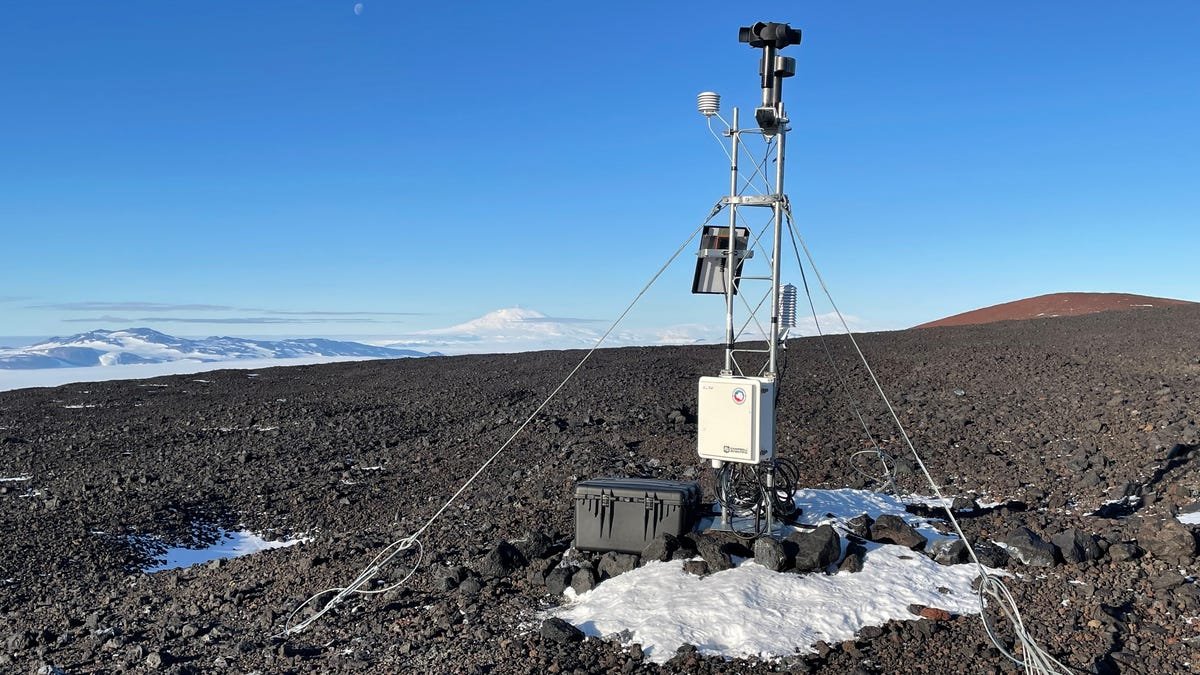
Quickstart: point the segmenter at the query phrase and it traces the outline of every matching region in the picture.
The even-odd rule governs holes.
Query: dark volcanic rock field
[[[348,603],[287,643],[274,640],[290,610],[315,591],[349,582],[383,545],[416,529],[528,415],[581,356],[579,351],[365,362],[167,377],[0,392],[0,477],[32,477],[0,484],[0,672],[326,672],[870,672],[986,673],[1015,671],[987,642],[977,617],[896,622],[812,654],[764,663],[703,658],[686,648],[663,668],[643,661],[640,651],[595,639],[572,643],[542,627],[535,613],[555,602],[543,579],[572,536],[572,489],[576,480],[614,475],[686,478],[707,473],[694,453],[695,380],[720,368],[717,347],[601,350],[456,506],[423,536],[424,565],[401,590]],[[969,537],[1000,541],[1022,527],[1056,544],[1054,566],[1033,568],[1011,560],[1009,585],[1022,607],[1028,628],[1047,650],[1082,672],[1196,672],[1200,665],[1200,596],[1192,579],[1197,567],[1195,535],[1173,517],[1200,493],[1200,308],[1180,307],[1067,318],[864,335],[860,341],[929,466],[948,493],[1009,504],[964,518]],[[780,452],[800,463],[804,487],[867,487],[847,457],[866,444],[817,339],[790,341],[779,414]],[[152,575],[138,572],[153,552],[128,535],[152,534],[171,544],[202,541],[217,528],[239,526],[276,536],[309,536],[304,545]],[[896,435],[869,392],[843,335],[828,342],[889,452],[903,457]],[[508,574],[490,574],[487,553],[508,540],[530,559]],[[902,487],[928,494],[911,473]],[[1086,553],[1071,552],[1070,527]]]

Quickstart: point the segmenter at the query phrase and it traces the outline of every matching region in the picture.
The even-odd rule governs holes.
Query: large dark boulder
[[[705,533],[693,537],[697,552],[708,565],[709,572],[719,572],[733,567],[731,556],[725,549],[724,544],[712,535]]]
[[[1138,532],[1138,544],[1154,558],[1173,564],[1183,565],[1189,563],[1196,554],[1197,547],[1195,537],[1189,528],[1174,518],[1169,517],[1158,522],[1146,522]]]
[[[788,536],[787,541],[793,545],[794,549],[792,566],[795,571],[801,573],[815,571],[822,571],[837,561],[841,553],[840,538],[834,529],[828,525],[822,525],[810,532],[795,532]]]
[[[598,582],[597,575],[593,569],[585,567],[580,567],[572,574],[570,585],[576,594],[580,594],[585,593],[595,588]]]
[[[644,562],[655,561],[668,561],[679,547],[678,539],[674,536],[668,533],[663,533],[654,538],[645,548],[642,552],[641,557]]]
[[[514,542],[515,547],[519,550],[525,560],[530,561],[537,559],[546,557],[551,551],[554,545],[554,541],[553,537],[542,530],[534,530],[529,532],[526,537],[521,540]]]
[[[967,562],[969,558],[965,543],[959,538],[942,540],[933,546],[931,553],[933,560],[938,563],[944,565],[953,565]]]
[[[851,541],[847,546],[846,553],[838,568],[839,572],[857,573],[863,569],[863,559],[867,552],[866,548],[861,544]]]
[[[518,549],[506,541],[501,541],[496,545],[477,563],[476,570],[483,579],[493,579],[505,577],[513,571],[525,565],[527,561]]]
[[[560,618],[554,617],[544,621],[541,627],[540,633],[541,637],[551,642],[558,643],[565,643],[580,642],[586,639],[584,633],[573,625]]]
[[[1004,568],[1008,563],[1010,557],[1007,550],[991,542],[977,539],[973,543],[973,548],[980,563],[987,567],[996,569]]]
[[[547,574],[545,578],[545,584],[548,592],[553,595],[560,595],[564,592],[570,581],[573,570],[567,567],[556,567]]]
[[[918,533],[901,517],[890,514],[880,515],[870,527],[870,539],[875,542],[905,546],[913,550],[922,550],[927,543],[927,539]]]
[[[781,543],[772,536],[760,536],[755,541],[753,547],[754,559],[757,564],[773,571],[780,571],[784,569],[787,558]]]
[[[1124,562],[1133,560],[1143,555],[1144,551],[1134,542],[1122,541],[1118,541],[1110,545],[1107,550],[1107,554],[1113,562]]]
[[[1015,558],[1024,565],[1036,567],[1050,567],[1056,565],[1056,547],[1043,539],[1027,527],[1019,527],[1008,535],[1003,542],[1006,546],[1011,557]]]
[[[863,539],[870,539],[870,529],[875,521],[867,513],[863,513],[845,522],[845,527],[847,532]]]
[[[631,554],[620,553],[611,551],[605,553],[601,558],[598,565],[598,569],[601,579],[605,579],[612,578],[633,570],[638,566],[639,560],[638,556]]]
[[[1099,559],[1104,555],[1094,537],[1075,528],[1070,528],[1051,537],[1051,541],[1059,550],[1064,561],[1075,564]]]

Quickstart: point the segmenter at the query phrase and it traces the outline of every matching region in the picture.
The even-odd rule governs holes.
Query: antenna
[[[775,454],[775,403],[778,391],[779,349],[788,329],[795,326],[795,287],[780,284],[781,238],[787,197],[784,192],[785,140],[788,127],[782,96],[784,79],[795,75],[795,60],[778,52],[801,41],[801,32],[785,23],[760,22],[739,29],[739,41],[761,51],[759,66],[761,101],[753,113],[757,128],[740,128],[739,108],[732,108],[732,119],[723,135],[729,139],[730,176],[728,193],[720,202],[728,212],[728,226],[707,226],[701,236],[692,293],[723,295],[725,302],[725,363],[718,375],[699,378],[697,448],[700,457],[710,460],[718,475],[718,498],[721,508],[720,529],[732,529],[732,512],[754,515],[756,532],[762,519],[767,533],[774,533],[774,512],[792,513],[791,488],[781,492],[774,483],[780,463]],[[709,120],[719,116],[720,96],[708,90],[697,95],[697,110]],[[753,282],[768,282],[757,305],[748,297]],[[750,271],[757,249],[764,249],[758,257],[768,269]],[[769,308],[770,320],[765,326],[758,315],[763,307]],[[785,482],[794,483],[794,471],[784,470]],[[746,487],[748,475],[755,486],[750,492]],[[743,170],[741,161],[748,160],[750,165]],[[766,222],[753,223],[764,214]]]

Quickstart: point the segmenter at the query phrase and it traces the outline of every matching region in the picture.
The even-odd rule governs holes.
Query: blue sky
[[[996,302],[1066,290],[1117,291],[1200,300],[1194,264],[1200,245],[1200,4],[1192,2],[524,3],[411,3],[322,1],[154,2],[51,2],[7,4],[2,11],[0,126],[5,158],[0,169],[0,335],[47,335],[142,323],[174,334],[385,335],[448,325],[518,303],[556,317],[613,318],[726,189],[726,162],[694,108],[695,93],[709,88],[748,111],[757,98],[756,52],[736,41],[737,26],[759,20],[787,21],[804,31],[804,44],[789,49],[799,72],[784,88],[792,120],[787,184],[796,216],[842,308],[873,328],[898,328]],[[630,319],[633,327],[722,321],[719,299],[690,296],[691,253],[666,275]]]

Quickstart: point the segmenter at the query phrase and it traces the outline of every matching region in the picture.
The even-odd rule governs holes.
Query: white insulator
[[[706,117],[710,117],[717,114],[720,108],[720,95],[715,92],[701,92],[697,97],[697,105],[698,111]]]

